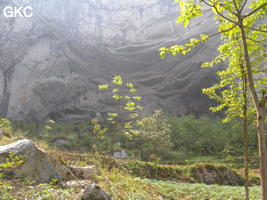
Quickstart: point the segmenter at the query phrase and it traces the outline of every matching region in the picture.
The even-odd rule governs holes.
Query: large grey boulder
[[[50,181],[54,178],[60,181],[65,181],[70,180],[75,178],[72,172],[67,167],[47,153],[41,149],[36,146],[32,141],[26,139],[20,140],[11,144],[0,146],[0,162],[4,162],[10,153],[13,153],[17,155],[21,156],[24,161],[22,165],[19,166],[12,171],[14,177],[24,177],[29,180],[33,181],[35,183],[46,183]]]

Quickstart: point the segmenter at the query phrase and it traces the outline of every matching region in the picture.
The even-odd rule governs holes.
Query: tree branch
[[[227,32],[233,29],[237,26],[237,24],[232,27],[228,29],[224,30],[223,30],[212,35],[208,36],[207,37],[205,40],[200,40],[193,45],[195,46],[199,44],[199,43],[204,42],[209,39],[222,33]],[[192,48],[187,46],[184,50],[186,50],[190,48]],[[177,45],[173,45],[173,47],[175,46]],[[168,53],[170,53],[169,51]],[[177,53],[179,53],[178,51]],[[169,49],[170,51],[170,48]]]
[[[240,10],[240,14],[242,12],[244,8],[247,3],[247,0],[245,0],[245,1]]]
[[[237,25],[238,25],[238,23],[232,20],[225,16],[221,13],[220,13],[215,5],[213,5],[214,10],[215,9],[217,14],[223,18]]]
[[[234,25],[234,26],[228,29],[224,30],[223,30],[212,35],[208,36],[206,40],[218,35],[222,33],[224,33],[230,31],[236,27],[238,25]],[[203,40],[200,40],[197,44],[201,42],[203,42]]]
[[[202,2],[210,7],[214,7],[216,5],[212,5],[205,1],[206,0],[202,0],[199,2]],[[237,13],[234,12],[230,10],[226,10],[228,11],[234,15],[237,16]],[[221,6],[223,7],[222,3]]]
[[[267,31],[263,30],[250,27],[246,26],[243,27],[249,29],[260,32],[267,33]]]
[[[212,5],[208,3],[204,0],[200,0],[200,2],[202,2],[211,7],[214,7]]]
[[[212,35],[208,37],[208,39],[215,36],[220,34],[223,33],[227,32],[233,29],[238,25],[236,23],[234,26],[228,29],[224,30],[223,30]]]
[[[240,13],[240,12],[237,5],[236,0],[233,0],[235,8],[238,13]]]
[[[257,12],[264,7],[267,6],[267,3],[265,3],[263,4],[257,8],[246,15],[241,18],[244,19],[247,17],[248,17]]]
[[[267,45],[261,42],[248,37],[247,38],[247,39],[259,44],[263,45],[263,46],[267,47]]]

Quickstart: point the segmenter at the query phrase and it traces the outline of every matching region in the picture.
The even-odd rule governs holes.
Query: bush
[[[242,128],[238,121],[226,124],[222,122],[220,118],[202,117],[198,118],[192,115],[189,115],[178,118],[172,116],[168,118],[168,122],[171,126],[171,140],[174,144],[173,150],[180,151],[184,151],[191,152],[198,155],[218,155],[226,157],[226,156],[231,155],[231,156],[242,155]],[[256,151],[257,143],[257,137],[255,133],[255,128],[251,126],[249,129],[249,137],[251,150]]]

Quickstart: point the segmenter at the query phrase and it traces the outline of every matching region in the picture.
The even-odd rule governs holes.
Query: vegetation
[[[106,123],[102,124],[102,127],[99,123],[99,119],[93,119],[92,122],[93,127],[93,132],[98,135],[103,136],[107,133],[111,135],[110,146],[110,154],[112,155],[114,151],[114,145],[119,142],[118,139],[118,134],[123,134],[127,137],[131,138],[139,133],[133,128],[135,125],[139,116],[138,112],[144,108],[140,104],[142,97],[136,95],[137,90],[133,84],[124,82],[121,76],[115,76],[110,84],[99,85],[99,90],[111,90],[111,93],[114,106],[114,111],[107,114]]]
[[[260,68],[259,66],[266,63],[266,52],[264,54],[266,38],[266,24],[259,24],[260,20],[266,16],[267,1],[263,0],[255,1],[239,0],[227,1],[201,0],[197,1],[189,0],[177,0],[180,4],[181,9],[178,21],[183,23],[185,27],[189,24],[191,19],[204,14],[203,10],[207,11],[207,8],[213,11],[215,20],[218,24],[218,33],[209,36],[201,34],[199,39],[195,38],[191,39],[189,44],[183,45],[176,45],[169,48],[161,48],[161,56],[164,57],[169,53],[174,55],[178,54],[185,54],[191,51],[192,48],[201,43],[205,42],[213,36],[220,35],[223,42],[218,49],[220,54],[210,62],[203,64],[203,67],[210,67],[222,61],[228,61],[229,65],[225,70],[218,73],[221,79],[220,83],[210,88],[204,90],[204,92],[221,103],[220,105],[211,109],[214,111],[225,109],[228,119],[234,116],[238,115],[243,119],[245,163],[248,168],[247,137],[247,111],[248,107],[247,94],[247,87],[249,88],[256,115],[259,145],[261,177],[262,199],[267,199],[267,157],[264,127],[265,113],[265,106],[267,98],[266,83],[266,78],[255,78],[260,74],[264,73],[264,69]],[[246,199],[249,199],[248,191],[246,189]],[[248,177],[248,170],[246,170],[246,177]],[[240,109],[243,111],[238,113]]]
[[[158,199],[164,199],[168,200],[185,198],[190,199],[201,199],[205,198],[212,199],[242,199],[240,194],[243,194],[242,188],[237,186],[224,186],[212,185],[208,186],[204,184],[191,184],[197,182],[193,177],[191,170],[196,165],[185,164],[187,165],[163,165],[159,163],[151,162],[141,162],[136,160],[124,161],[114,159],[108,156],[102,155],[97,152],[91,153],[87,148],[87,152],[81,153],[77,153],[65,151],[59,151],[51,146],[42,144],[35,138],[38,143],[44,149],[66,164],[82,166],[93,164],[97,166],[101,173],[92,180],[97,182],[99,186],[112,195],[116,199],[132,199],[136,200],[149,199],[153,200]],[[65,188],[58,185],[53,182],[49,184],[41,184],[37,186],[33,186],[31,182],[26,181],[22,179],[14,180],[8,180],[3,177],[1,184],[1,199],[19,199],[23,198],[32,199],[49,199],[53,200],[62,199],[72,199],[79,192],[79,188]],[[51,128],[48,135],[42,141],[50,141],[49,137],[56,137],[56,128],[60,125],[56,123],[50,123]],[[251,199],[258,199],[260,195],[259,187],[255,186],[250,188]],[[255,172],[251,172],[251,184],[258,184],[258,174]],[[198,163],[201,159],[198,155],[191,160],[192,163]],[[36,128],[34,124],[27,126],[24,122],[24,128],[28,127],[28,137],[30,131],[29,127]],[[212,161],[221,162],[225,161],[217,159]],[[193,116],[191,120],[200,120]],[[237,170],[238,174],[242,174],[242,170]],[[13,135],[17,135],[19,132],[13,132]],[[11,159],[17,163],[18,159]],[[17,127],[20,125],[17,122]],[[8,140],[8,143],[13,142]],[[73,135],[77,133],[73,132]],[[12,161],[10,159],[6,161]]]
[[[171,116],[161,117],[154,119],[155,114],[145,118],[148,122],[156,120],[154,129],[161,123],[163,130],[168,130],[165,137],[167,137],[165,148],[160,149],[162,140],[152,140],[144,134],[139,134],[131,138],[129,138],[124,135],[118,135],[118,141],[121,146],[116,146],[115,150],[126,149],[130,159],[139,159],[146,161],[153,161],[152,157],[161,158],[158,162],[162,163],[177,164],[188,164],[196,162],[225,162],[235,167],[242,167],[242,125],[236,121],[228,123],[221,123],[222,118],[210,117],[196,117],[192,115],[180,117]],[[42,141],[52,147],[64,150],[84,152],[97,152],[101,154],[109,154],[109,143],[111,135],[107,134],[102,140],[92,133],[88,122],[62,123],[58,123],[50,124],[51,129],[44,134],[42,124],[38,130],[35,123],[18,122],[14,122],[15,132],[22,132],[25,137],[30,138],[36,141]],[[257,138],[255,134],[256,130],[252,125],[248,127],[249,133],[249,140],[250,166],[254,168],[258,167],[257,160]],[[58,146],[54,142],[58,139],[65,139],[70,145]],[[138,130],[142,132],[146,130],[153,130],[152,122],[151,126],[144,130],[140,127]],[[141,158],[139,153],[143,150],[143,157]],[[143,145],[141,145],[140,136],[142,140]],[[160,123],[159,120],[165,120]],[[169,143],[167,138],[170,138]]]

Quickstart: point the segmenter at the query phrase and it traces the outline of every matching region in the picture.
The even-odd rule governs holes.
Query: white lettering
[[[14,17],[13,12],[13,8],[11,7],[5,7],[3,11],[4,16],[8,18],[13,17]]]
[[[33,8],[29,6],[23,7],[14,7],[8,6],[4,8],[3,13],[6,18],[22,17],[29,18],[33,16]]]
[[[33,8],[29,6],[26,6],[23,11],[24,16],[28,18],[32,17],[33,15]],[[28,15],[27,13],[28,11]]]
[[[19,17],[23,17],[23,13],[22,15],[21,10],[24,8],[22,7],[18,7],[20,8],[15,7],[14,8],[13,13],[14,11],[14,17],[21,16]]]

